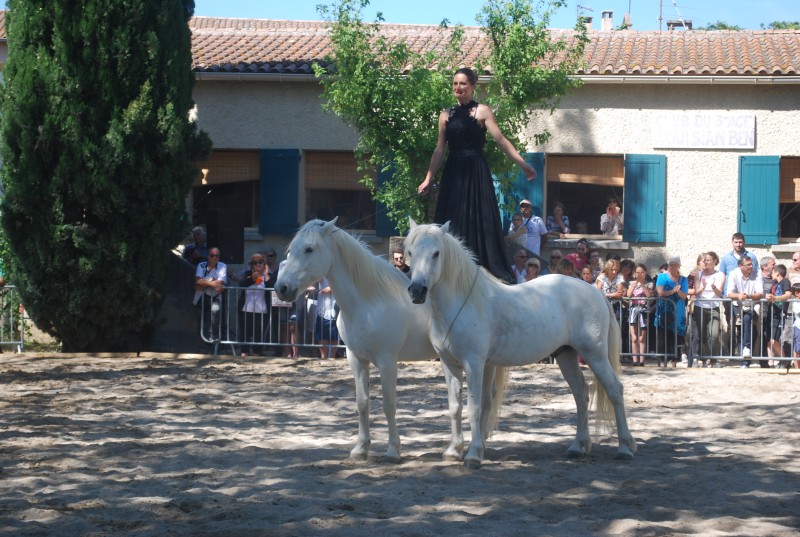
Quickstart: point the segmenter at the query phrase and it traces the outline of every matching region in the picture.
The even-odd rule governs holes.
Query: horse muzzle
[[[421,304],[425,303],[427,295],[428,287],[417,282],[412,282],[408,288],[408,293],[411,299],[413,304]]]
[[[283,301],[292,302],[296,300],[297,296],[297,288],[293,288],[286,284],[282,284],[278,283],[275,287],[275,292],[279,299]]]

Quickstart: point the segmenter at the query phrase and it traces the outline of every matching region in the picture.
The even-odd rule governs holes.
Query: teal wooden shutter
[[[523,198],[531,201],[533,205],[533,214],[544,218],[545,211],[544,204],[544,190],[545,180],[544,173],[545,153],[538,152],[536,153],[525,153],[521,155],[535,170],[538,176],[532,181],[528,181],[522,171],[518,169],[517,176],[512,184],[511,189],[507,198],[498,192],[501,206],[501,214],[503,221],[504,229],[508,228],[513,213],[519,211],[519,203]],[[510,210],[503,210],[503,205],[510,205]]]
[[[535,179],[531,181],[527,180],[524,173],[519,169],[514,186],[517,197],[515,210],[518,211],[518,202],[523,199],[528,199],[532,202],[534,215],[544,218],[546,213],[544,205],[544,190],[545,180],[544,169],[545,155],[541,152],[535,153],[525,153],[522,155],[526,162],[534,168],[537,174]]]
[[[380,237],[387,237],[399,235],[399,233],[394,224],[387,214],[387,208],[384,204],[376,202],[377,213],[376,216],[376,235]],[[379,172],[377,176],[377,183],[379,188],[385,183],[391,180],[394,170],[390,168]]]
[[[298,215],[299,185],[299,173],[300,151],[296,149],[266,149],[260,151],[260,173],[259,230],[260,234],[289,234],[295,232],[299,227]]]
[[[629,154],[625,156],[624,201],[624,215],[623,240],[634,243],[649,242],[661,243],[665,242],[665,210],[666,188],[666,159],[665,155],[641,154]]]
[[[748,244],[774,244],[778,242],[779,226],[779,195],[780,173],[780,156],[741,156],[739,162],[738,226],[738,231],[744,234]]]

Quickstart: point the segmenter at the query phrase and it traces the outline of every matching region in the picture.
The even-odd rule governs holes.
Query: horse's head
[[[421,304],[426,301],[428,290],[438,282],[441,272],[443,241],[443,234],[449,232],[449,221],[442,226],[432,225],[418,225],[410,218],[410,232],[405,241],[406,256],[409,261],[411,270],[411,282],[407,290],[413,303]]]
[[[337,217],[329,222],[314,220],[308,222],[298,231],[288,247],[287,260],[285,264],[280,270],[275,286],[275,292],[281,300],[294,301],[303,290],[326,276],[331,268],[333,257],[330,247],[330,234],[339,230],[335,225]]]

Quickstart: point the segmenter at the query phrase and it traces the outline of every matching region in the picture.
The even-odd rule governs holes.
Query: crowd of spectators
[[[279,262],[277,251],[271,247],[252,254],[247,264],[234,272],[222,261],[220,248],[207,246],[205,229],[199,226],[192,230],[192,241],[183,247],[182,258],[195,266],[195,293],[193,301],[198,310],[198,321],[203,340],[213,345],[222,340],[235,342],[239,348],[233,350],[243,356],[255,355],[299,357],[309,344],[319,347],[320,358],[333,358],[339,354],[340,339],[336,327],[338,312],[335,298],[328,284],[324,279],[305,290],[295,303],[281,302],[272,292],[283,262]],[[395,260],[397,268],[405,267],[400,250],[400,258]]]
[[[791,269],[795,272],[794,282],[790,279],[787,267],[768,255],[759,261],[756,255],[745,248],[745,238],[740,232],[732,235],[732,249],[721,258],[713,251],[700,253],[696,264],[684,272],[679,257],[671,257],[654,272],[645,265],[610,252],[603,261],[599,251],[585,237],[578,240],[574,251],[564,256],[559,248],[550,251],[549,262],[534,270],[525,281],[550,273],[577,277],[594,286],[610,301],[621,327],[624,354],[630,356],[629,363],[635,366],[645,365],[648,354],[658,357],[658,365],[675,367],[681,359],[690,367],[721,367],[720,357],[738,360],[741,368],[749,368],[754,362],[763,368],[800,366],[800,353],[800,251],[793,254]],[[514,256],[515,271],[527,257],[522,248]],[[609,211],[613,212],[614,204],[609,202]]]
[[[740,233],[732,234],[732,250],[720,258],[713,250],[700,253],[694,266],[683,272],[680,257],[671,257],[656,270],[610,251],[604,258],[586,237],[577,240],[574,251],[564,255],[561,249],[550,249],[549,259],[538,256],[545,238],[564,238],[570,231],[570,223],[562,204],[556,204],[546,223],[532,214],[530,201],[522,200],[519,213],[515,214],[506,238],[516,246],[510,264],[517,285],[550,273],[576,277],[597,288],[610,302],[620,325],[625,361],[639,367],[656,357],[658,365],[675,367],[681,359],[690,367],[720,367],[720,358],[739,360],[744,369],[755,362],[761,367],[800,367],[800,251],[792,256],[793,281],[786,266],[769,256],[760,259],[745,248],[745,237]],[[220,259],[220,248],[207,246],[204,228],[195,227],[192,242],[184,246],[183,258],[196,265],[195,300],[207,340],[232,327],[219,325],[226,319],[236,318],[237,339],[244,343],[243,353],[269,352],[298,358],[303,344],[319,345],[321,357],[334,357],[340,341],[335,329],[338,310],[332,291],[324,280],[306,290],[293,305],[274,300],[270,293],[280,269],[277,252],[271,247],[252,255],[248,266],[233,274]],[[618,203],[611,199],[602,220],[616,222],[614,230],[621,231],[622,221]],[[394,248],[391,253],[393,265],[408,276],[409,271],[402,248]],[[222,291],[229,285],[243,289],[234,301]],[[232,307],[236,309],[235,316],[223,313]]]

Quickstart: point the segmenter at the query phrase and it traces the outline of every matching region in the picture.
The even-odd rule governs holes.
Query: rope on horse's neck
[[[478,265],[476,265],[476,269],[475,276],[472,283],[470,290],[459,309],[451,323],[445,336],[442,346],[444,347],[447,343],[448,338],[454,324],[470,297],[475,286],[478,276],[480,269]]]

